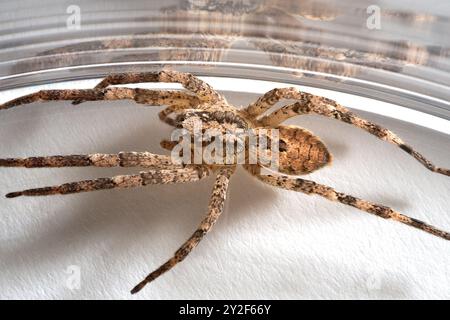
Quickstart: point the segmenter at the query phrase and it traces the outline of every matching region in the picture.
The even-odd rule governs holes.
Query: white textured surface
[[[8,199],[0,198],[0,298],[101,298],[288,298],[402,298],[450,298],[450,243],[399,223],[387,221],[319,197],[279,190],[264,185],[239,169],[232,181],[225,213],[212,231],[184,262],[148,286],[139,295],[131,296],[128,292],[141,278],[164,262],[194,230],[205,212],[213,179],[193,184],[158,186],[121,191],[103,191],[66,196]],[[404,213],[450,230],[450,179],[428,171],[402,151],[355,128],[329,119],[308,116],[289,121],[303,126],[320,135],[335,156],[334,164],[307,177],[334,187],[338,190],[390,206]],[[67,103],[36,104],[1,112],[0,123],[0,157],[145,150],[162,153],[158,142],[169,135],[170,129],[156,120],[158,108],[144,108],[128,102],[103,103],[99,102],[72,107]],[[23,169],[1,168],[0,173],[0,193],[132,171],[125,169],[79,168],[53,169]],[[363,116],[392,129],[438,165],[450,167],[450,139],[447,135],[365,112],[358,112]],[[72,265],[80,266],[82,286],[77,290],[67,289],[67,268]],[[226,93],[231,103],[247,104],[257,96]],[[1,102],[10,97],[15,93],[2,93]]]

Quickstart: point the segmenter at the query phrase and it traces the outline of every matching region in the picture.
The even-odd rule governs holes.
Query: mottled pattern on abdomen
[[[279,126],[280,145],[279,162],[279,171],[283,173],[294,175],[306,174],[316,170],[330,163],[331,163],[332,157],[323,142],[321,141],[309,131],[295,126]]]

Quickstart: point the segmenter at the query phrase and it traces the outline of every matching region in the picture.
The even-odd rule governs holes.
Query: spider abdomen
[[[294,126],[278,126],[280,141],[279,164],[279,170],[280,172],[292,175],[298,175],[310,173],[321,168],[326,165],[330,164],[332,160],[332,156],[322,141],[308,130]]]

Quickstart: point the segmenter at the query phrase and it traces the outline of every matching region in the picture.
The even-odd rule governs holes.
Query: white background
[[[225,213],[214,228],[184,262],[149,285],[137,295],[131,296],[128,291],[146,275],[168,259],[191,234],[205,214],[213,179],[208,179],[194,184],[155,186],[137,189],[104,191],[63,196],[7,199],[0,197],[0,298],[123,299],[221,298],[276,299],[320,298],[361,299],[450,298],[450,243],[399,223],[387,221],[319,197],[276,189],[263,185],[240,168],[232,179]],[[334,164],[306,177],[345,192],[392,207],[404,213],[450,231],[450,178],[430,172],[401,150],[348,125],[320,117],[303,116],[289,122],[304,126],[320,136],[334,155]],[[35,104],[0,112],[0,157],[127,151],[147,151],[163,153],[158,141],[170,136],[170,128],[156,120],[160,108],[139,106],[126,102],[88,103],[73,108],[69,102]],[[80,168],[46,169],[0,168],[0,194],[23,189],[134,171],[122,168]],[[450,135],[361,111],[360,115],[390,128],[438,165],[450,167]],[[390,106],[377,102],[339,95],[339,102],[351,107],[390,111]],[[258,95],[224,92],[230,102],[241,106],[253,101]],[[70,289],[70,265],[80,269],[80,289]],[[0,93],[1,102],[26,92],[12,91]],[[437,121],[435,125],[444,131],[449,128],[448,122]]]

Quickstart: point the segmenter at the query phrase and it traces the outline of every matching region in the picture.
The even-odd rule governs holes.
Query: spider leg
[[[255,117],[259,116],[268,110],[278,102],[282,99],[301,99],[304,93],[301,92],[295,88],[291,87],[286,88],[276,88],[269,91],[262,96],[255,102],[251,104],[246,108],[242,110],[250,115]]]
[[[81,100],[86,101],[113,100],[121,100],[130,99],[140,104],[157,106],[166,105],[175,105],[179,108],[185,108],[192,107],[199,104],[200,100],[195,96],[182,91],[176,90],[169,91],[163,90],[153,90],[137,88],[118,88],[112,87],[99,90],[93,89],[72,89],[50,90],[43,90],[11,100],[3,104],[0,104],[0,109],[7,109],[21,105],[28,104],[39,101],[73,100],[77,101]]]
[[[344,193],[338,192],[331,187],[308,180],[300,178],[293,178],[283,175],[264,175],[260,174],[259,169],[251,168],[247,167],[246,169],[260,180],[270,185],[289,190],[300,192],[307,194],[314,194],[319,195],[332,201],[336,201],[345,204],[386,219],[391,219],[424,231],[447,240],[450,240],[450,233],[438,229],[421,221],[402,214],[388,207],[361,199]]]
[[[179,83],[186,89],[196,94],[200,100],[209,102],[224,101],[224,97],[217,92],[208,84],[191,74],[170,70],[164,70],[166,71],[154,72],[126,73],[114,74],[109,75],[102,80],[99,84],[95,86],[94,90],[100,90],[112,85],[136,83],[150,83],[154,82],[173,83]]]
[[[267,115],[262,117],[259,121],[262,126],[275,127],[284,121],[294,116],[308,114],[315,114],[336,119],[360,128],[377,137],[380,139],[396,145],[409,154],[431,171],[445,175],[450,176],[450,169],[437,167],[430,161],[421,154],[408,145],[399,137],[391,131],[385,128],[360,117],[334,101],[330,99],[302,92],[294,88],[283,88],[281,89],[274,89],[258,100],[256,105],[265,107],[273,102],[275,103],[282,98],[289,99],[297,99],[301,101],[283,107]],[[256,108],[250,105],[249,110]]]
[[[20,196],[38,196],[62,194],[67,194],[117,188],[127,188],[144,186],[154,184],[166,184],[177,183],[194,182],[206,177],[209,173],[209,169],[205,167],[195,166],[191,166],[182,169],[156,170],[145,171],[138,174],[130,175],[120,175],[109,178],[103,178],[67,183],[57,186],[38,188],[15,192],[10,193],[5,196],[8,198],[12,198]]]
[[[76,155],[71,155],[61,156],[61,155],[41,157],[13,158],[0,159],[0,167],[23,167],[30,168],[53,167],[82,167],[86,166],[103,167],[137,167],[154,168],[169,169],[182,168],[182,166],[172,163],[170,156],[154,154],[147,152],[120,152],[117,154],[102,154],[98,153],[94,154]]]
[[[186,257],[198,244],[215,223],[223,211],[229,180],[234,171],[234,168],[230,168],[226,169],[220,169],[217,175],[213,190],[209,204],[207,216],[202,220],[198,228],[188,240],[175,252],[174,256],[154,271],[152,272],[142,281],[131,290],[132,294],[136,293],[142,289],[146,284],[152,281],[172,268],[177,264],[186,258]]]
[[[171,114],[181,109],[179,106],[175,105],[171,105],[159,112],[159,119],[165,123],[173,127],[177,127],[178,126],[176,122],[173,118],[169,117]]]
[[[177,142],[176,141],[172,141],[165,139],[164,139],[160,142],[160,146],[164,149],[169,150],[167,151],[172,151],[177,144]]]

